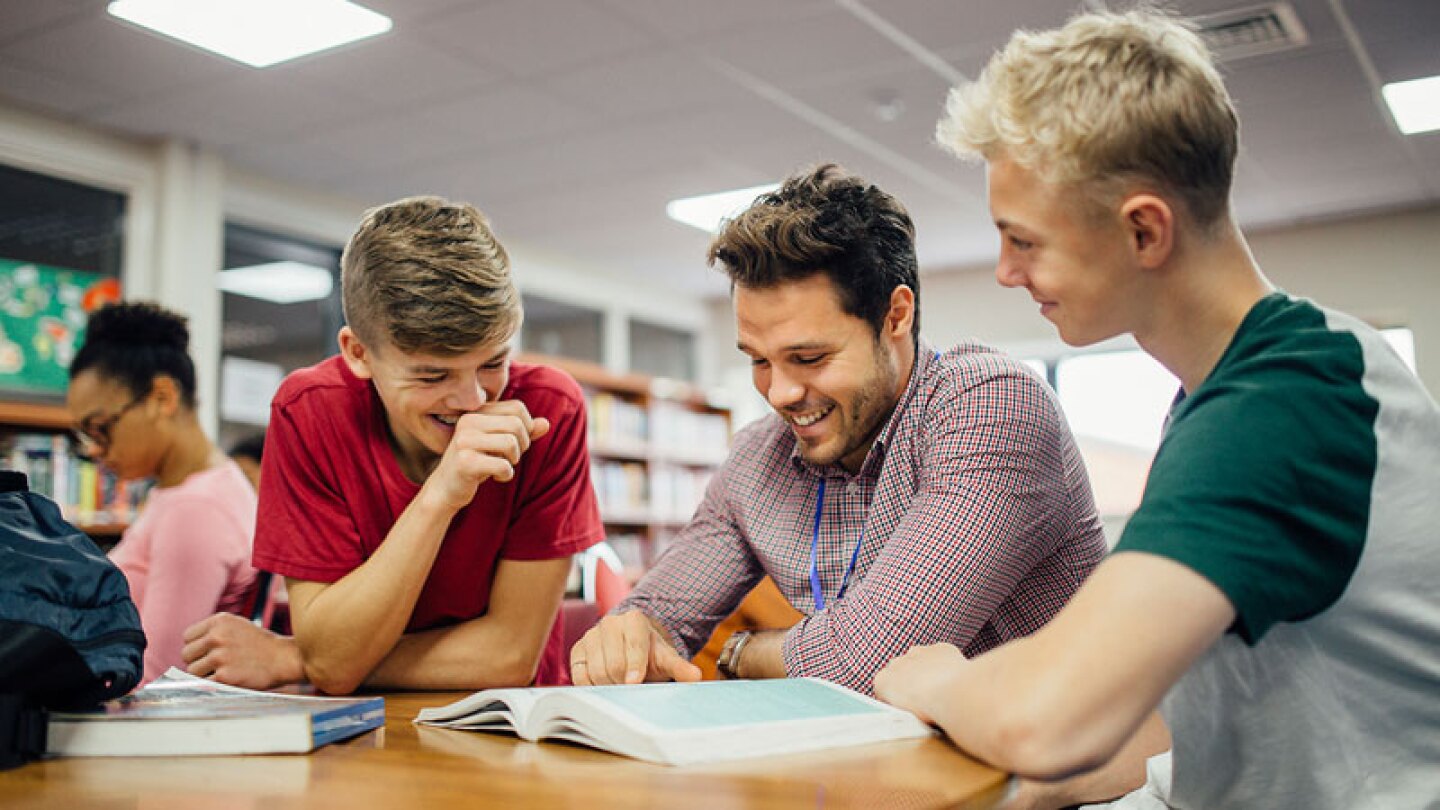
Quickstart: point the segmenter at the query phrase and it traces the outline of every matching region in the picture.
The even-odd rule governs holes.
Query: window
[[[692,333],[633,319],[629,322],[630,332],[630,370],[654,376],[694,382],[696,378],[695,357],[695,337]]]
[[[599,364],[602,360],[603,334],[602,313],[598,310],[574,305],[537,295],[521,294],[525,317],[522,329],[521,343],[525,351],[548,355],[566,357]]]
[[[1087,465],[1098,508],[1111,544],[1115,543],[1123,523],[1139,504],[1150,464],[1159,443],[1166,415],[1179,387],[1178,379],[1151,357],[1138,349],[1072,356],[1058,361],[1055,368],[1055,381],[1060,402]]]
[[[220,391],[220,443],[224,448],[260,430],[268,419],[268,403],[283,375],[337,353],[336,335],[343,322],[339,285],[339,249],[239,225],[226,224],[223,270],[262,267],[285,261],[329,272],[332,283],[327,294],[286,302],[267,299],[263,290],[240,294],[226,291],[222,295],[222,353]]]
[[[1076,355],[1048,362],[1033,358],[1023,361],[1042,375],[1052,374],[1058,397],[1086,463],[1099,510],[1112,544],[1128,515],[1138,506],[1152,457],[1157,449],[1166,417],[1179,388],[1179,380],[1155,360],[1140,350],[1128,350]],[[1381,329],[1381,333],[1412,371],[1416,369],[1414,337],[1409,328]]]
[[[1410,328],[1392,328],[1382,329],[1381,334],[1401,358],[1413,373],[1417,371],[1414,335]]]

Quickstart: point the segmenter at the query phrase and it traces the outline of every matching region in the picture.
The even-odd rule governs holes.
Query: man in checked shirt
[[[1107,552],[1083,462],[1050,390],[1020,362],[972,341],[939,353],[919,338],[918,280],[912,221],[898,200],[833,164],[796,174],[723,227],[708,253],[731,276],[739,349],[751,358],[755,385],[775,412],[740,431],[695,516],[626,600],[574,645],[569,656],[576,685],[700,679],[690,659],[761,578],[768,574],[805,618],[788,630],[734,635],[716,665],[726,678],[820,677],[869,694],[878,669],[914,645],[947,642],[973,656],[1039,629],[1061,608]],[[1020,797],[1024,806],[1055,806],[1118,795],[1143,783],[1145,756],[1163,750],[1169,742],[1157,717],[1135,746],[1083,781],[1055,784],[1024,783]]]
[[[869,693],[875,671],[913,645],[945,641],[974,655],[1038,629],[1063,605],[1105,554],[1106,546],[1081,457],[1050,391],[1020,362],[973,342],[939,353],[919,338],[918,278],[911,219],[898,200],[833,164],[796,174],[723,227],[708,253],[731,277],[739,347],[752,360],[754,383],[775,412],[741,431],[695,515],[629,597],[571,649],[572,676],[576,685],[698,679],[701,672],[689,660],[760,579],[768,574],[805,618],[789,630],[738,635],[720,656],[719,669],[729,677],[815,676]]]
[[[572,647],[572,680],[580,685],[700,678],[690,659],[760,578],[768,574],[805,618],[789,630],[736,635],[720,657],[719,668],[729,678],[820,677],[869,694],[874,675],[885,663],[916,644],[947,642],[973,656],[1038,629],[1068,600],[1107,551],[1081,455],[1049,389],[1018,361],[973,342],[939,353],[919,338],[918,282],[912,221],[898,200],[832,164],[797,174],[724,226],[708,253],[731,277],[740,348],[752,361],[755,384],[775,413],[741,431],[693,519],[623,603]]]

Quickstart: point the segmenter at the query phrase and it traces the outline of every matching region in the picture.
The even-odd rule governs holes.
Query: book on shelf
[[[382,726],[386,715],[382,697],[334,698],[255,691],[221,684],[173,669],[133,694],[107,702],[95,710],[74,712],[50,712],[48,724],[47,756],[197,756],[278,753],[304,753]]]
[[[13,432],[0,436],[0,465],[27,475],[30,490],[56,501],[66,519],[81,525],[128,523],[135,515],[147,492],[148,484],[141,482],[125,482],[76,450],[66,434],[50,432]]]
[[[415,722],[453,729],[513,733],[526,740],[556,739],[647,761],[670,765],[685,765],[787,754],[932,735],[931,729],[911,714],[829,682],[806,678],[791,679],[716,681],[584,687],[554,687],[483,690],[450,705],[422,709]]]

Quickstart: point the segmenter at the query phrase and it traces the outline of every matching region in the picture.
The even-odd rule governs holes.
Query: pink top
[[[109,555],[126,576],[147,637],[144,682],[152,680],[172,666],[181,666],[184,629],[217,611],[245,614],[251,608],[257,571],[249,564],[258,503],[254,489],[236,464],[228,462],[190,476],[174,487],[153,489],[140,515]]]

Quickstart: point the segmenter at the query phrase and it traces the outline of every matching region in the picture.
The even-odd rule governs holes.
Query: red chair
[[[266,571],[259,571],[256,578],[254,598],[248,618],[257,625],[281,634],[289,634],[288,596],[283,578]]]
[[[568,652],[579,640],[598,620],[600,616],[595,604],[576,598],[566,598],[562,604],[561,617],[563,621],[563,630],[564,648],[568,657]]]
[[[599,616],[604,616],[627,596],[632,588],[623,573],[623,565],[617,553],[606,543],[602,542],[578,555],[581,571],[581,598],[596,605]]]
[[[596,623],[627,596],[632,588],[623,573],[623,565],[613,548],[602,542],[577,555],[575,560],[581,571],[580,597],[566,599],[562,606],[566,652]]]

